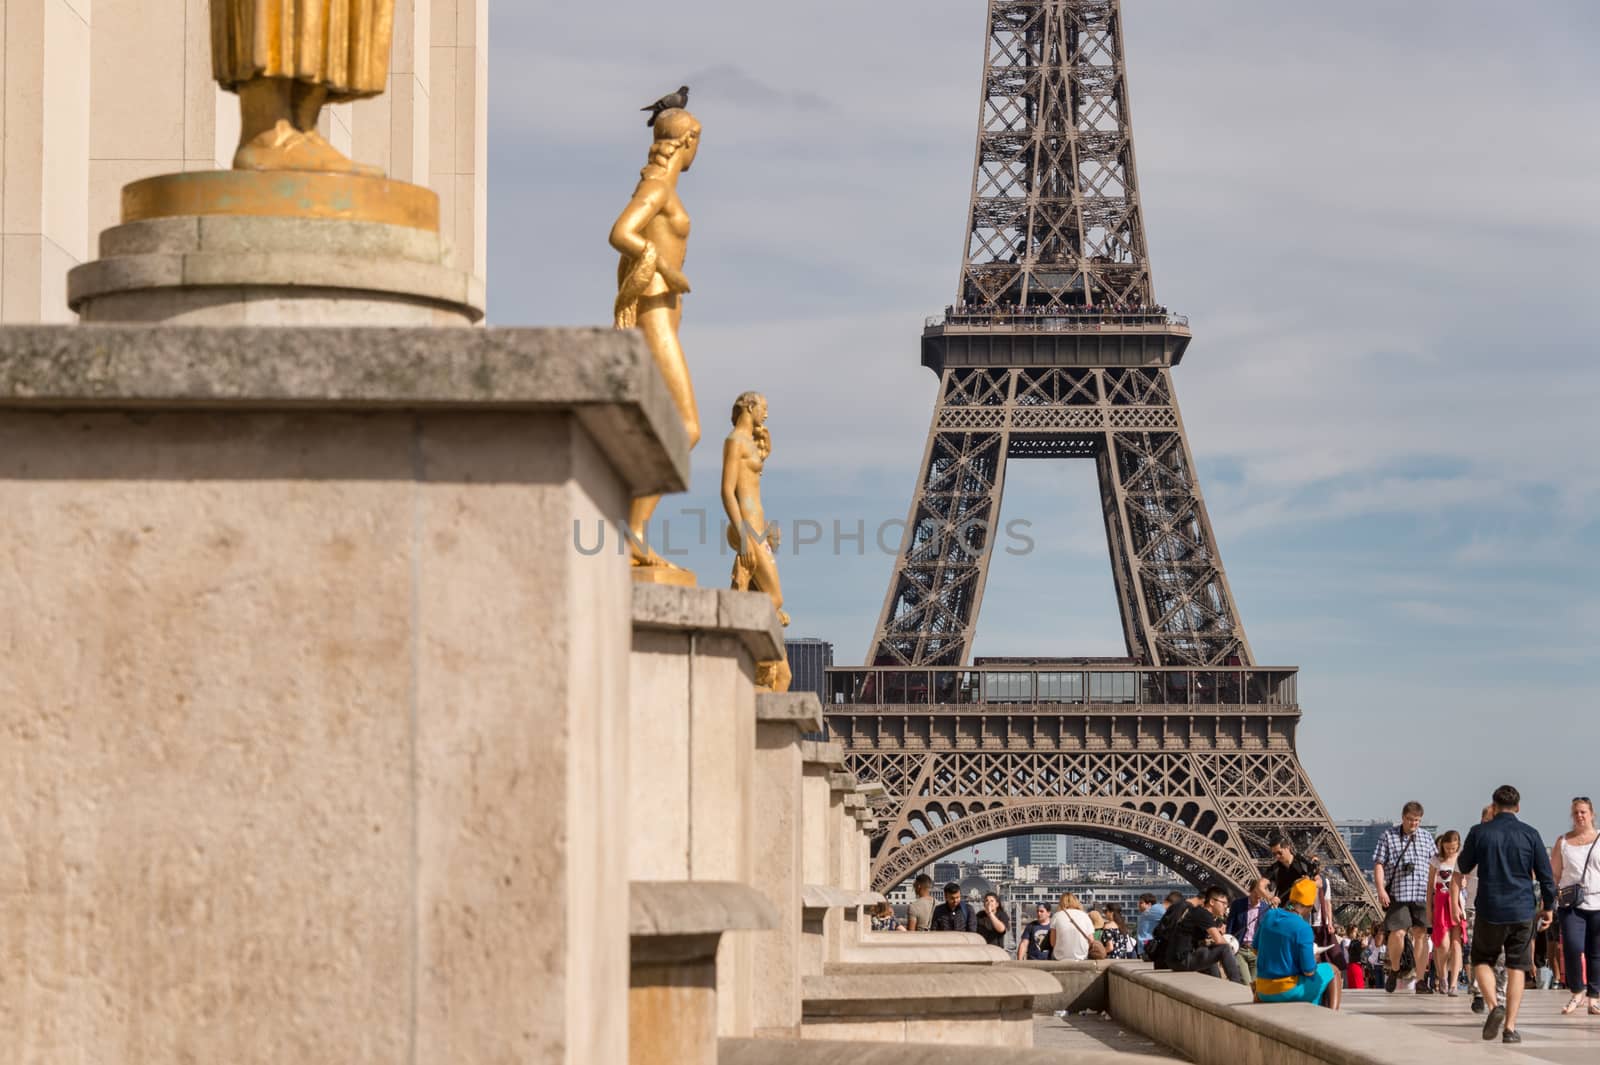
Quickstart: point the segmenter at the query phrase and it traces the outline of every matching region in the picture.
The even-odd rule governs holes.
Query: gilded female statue
[[[767,524],[760,491],[765,462],[771,452],[771,435],[766,426],[767,402],[761,394],[747,391],[737,398],[732,409],[733,428],[724,443],[721,497],[728,520],[727,541],[736,552],[730,585],[737,590],[755,590],[768,594],[783,626],[788,626],[790,618],[783,609],[783,598],[774,552],[779,543],[779,524]],[[788,691],[791,675],[786,660],[758,663],[757,685],[773,691]]]
[[[350,161],[315,130],[321,106],[375,96],[385,91],[391,45],[394,0],[210,0],[213,72],[220,86],[238,94],[241,102],[241,139],[232,164],[236,169],[317,171],[377,175],[379,170]]]
[[[677,194],[677,176],[690,168],[696,156],[701,126],[686,109],[662,110],[652,127],[654,138],[647,161],[631,200],[610,231],[609,243],[621,254],[613,322],[617,328],[640,328],[679,411],[692,448],[702,435],[691,380],[677,334],[682,312],[681,298],[691,287],[682,272],[691,222]],[[633,499],[628,517],[634,566],[677,569],[646,545],[646,526],[659,501],[659,495]]]

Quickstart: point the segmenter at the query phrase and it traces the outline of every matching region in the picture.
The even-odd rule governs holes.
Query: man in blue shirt
[[[953,881],[946,884],[944,890],[944,903],[935,908],[932,921],[932,930],[977,933],[976,911],[962,899],[960,884]]]
[[[1269,1003],[1294,1002],[1318,1004],[1327,993],[1331,1009],[1340,1009],[1341,981],[1333,964],[1316,962],[1313,931],[1310,922],[1312,911],[1317,902],[1317,886],[1309,877],[1295,882],[1282,908],[1267,910],[1261,917],[1256,934],[1256,976],[1254,987],[1258,1000]]]
[[[1138,941],[1141,957],[1145,947],[1149,942],[1157,925],[1166,912],[1166,905],[1158,901],[1152,893],[1145,893],[1138,899],[1138,916],[1136,926],[1136,937]]]
[[[1521,806],[1518,789],[1506,784],[1494,792],[1495,817],[1470,829],[1457,862],[1461,874],[1478,874],[1478,888],[1470,958],[1476,982],[1484,1000],[1492,1005],[1483,1029],[1483,1039],[1492,1040],[1500,1034],[1504,1043],[1521,1043],[1516,1021],[1527,973],[1532,972],[1532,940],[1536,925],[1540,932],[1549,926],[1556,895],[1551,865],[1539,833],[1514,816]],[[1497,1003],[1494,962],[1503,948],[1507,973],[1505,1004]],[[1538,904],[1529,886],[1535,879],[1538,883]]]

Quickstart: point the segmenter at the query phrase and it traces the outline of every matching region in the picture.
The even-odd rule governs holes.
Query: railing
[[[1075,332],[1125,331],[1131,329],[1146,329],[1150,330],[1189,327],[1189,317],[1162,311],[1136,312],[1068,311],[1037,309],[996,308],[953,311],[925,318],[926,330],[978,330],[1000,328],[1016,331]]]
[[[826,671],[826,709],[863,705],[973,707],[993,706],[997,711],[1035,705],[1260,706],[1297,707],[1295,667],[1239,667],[1196,670],[1177,668],[1104,667],[1074,668],[1069,666],[1022,669],[1002,665],[958,669],[926,669],[890,667],[830,668]]]

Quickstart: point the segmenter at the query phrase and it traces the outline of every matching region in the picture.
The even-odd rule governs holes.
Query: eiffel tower
[[[859,779],[883,784],[872,882],[883,891],[948,853],[1000,836],[1060,832],[1109,840],[1150,856],[1193,881],[1222,882],[1242,892],[1268,860],[1269,840],[1283,832],[1321,860],[1338,897],[1376,903],[1296,755],[1297,670],[1256,664],[1217,550],[1170,375],[1191,343],[1188,322],[1155,302],[1136,176],[1119,0],[991,0],[966,248],[956,302],[924,328],[920,361],[939,376],[939,391],[905,534],[865,668],[834,668],[828,674],[829,727]],[[1127,658],[968,659],[991,556],[1004,531],[996,528],[1008,461],[1069,458],[1094,460]]]

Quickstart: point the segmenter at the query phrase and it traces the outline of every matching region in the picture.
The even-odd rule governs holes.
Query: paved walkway
[[[1141,1054],[1178,1061],[1188,1060],[1170,1049],[1098,1013],[1091,1013],[1086,1015],[1074,1014],[1064,1019],[1049,1015],[1034,1017],[1034,1047],[1041,1049],[1114,1051]]]
[[[1506,1047],[1529,1057],[1564,1065],[1594,1065],[1600,1061],[1600,1018],[1580,1013],[1564,1017],[1558,1012],[1571,996],[1565,991],[1533,990],[1525,992],[1517,1027],[1524,1040],[1518,1048]],[[1398,992],[1391,995],[1379,990],[1346,991],[1343,1008],[1421,1026],[1457,1042],[1480,1043],[1484,1016],[1470,1012],[1470,995],[1455,997]]]

